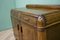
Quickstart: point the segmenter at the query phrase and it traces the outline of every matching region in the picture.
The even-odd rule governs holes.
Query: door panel
[[[21,25],[22,25],[23,33],[23,40],[37,40],[37,33],[33,27],[27,24],[22,22]]]

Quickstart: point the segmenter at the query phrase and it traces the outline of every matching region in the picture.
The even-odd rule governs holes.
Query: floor
[[[13,31],[14,30],[11,29],[7,30],[0,32],[0,40],[15,40],[13,33]]]

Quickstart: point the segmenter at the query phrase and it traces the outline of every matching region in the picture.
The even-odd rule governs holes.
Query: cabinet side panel
[[[46,35],[47,33],[46,37],[47,35],[47,40],[60,40],[60,23],[56,24],[46,29]]]

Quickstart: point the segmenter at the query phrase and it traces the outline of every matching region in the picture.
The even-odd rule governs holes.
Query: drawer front
[[[16,17],[18,20],[20,16],[20,15],[22,12],[14,10],[11,11],[11,16]]]
[[[12,17],[13,16],[18,16],[17,11],[13,10],[11,12]]]
[[[60,21],[60,10],[59,12],[55,12],[48,14],[46,14],[44,15],[46,20],[46,24],[50,24],[55,22]]]
[[[23,14],[21,14],[21,20],[26,21],[24,22],[28,23],[32,25],[36,25],[37,18],[34,17],[29,15]]]

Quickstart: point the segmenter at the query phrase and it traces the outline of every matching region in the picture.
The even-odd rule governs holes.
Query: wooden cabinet
[[[12,22],[13,30],[16,40],[60,40],[60,30],[59,32],[60,28],[60,10],[41,10],[29,9],[25,8],[21,8],[19,9],[13,9],[11,12],[11,18]]]

